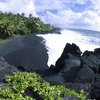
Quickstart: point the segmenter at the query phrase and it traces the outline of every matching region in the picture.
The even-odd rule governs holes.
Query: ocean
[[[56,60],[58,59],[63,51],[64,47],[65,47],[66,43],[74,43],[79,46],[82,52],[84,52],[86,50],[92,51],[96,48],[99,48],[100,46],[100,32],[96,31],[87,30],[79,29],[62,29],[61,28],[60,33],[54,33],[42,34],[36,35],[43,38],[44,38],[43,44],[44,42],[46,49],[47,47],[48,53],[48,57],[49,55],[48,62],[48,66],[52,65],[51,64],[55,65]]]

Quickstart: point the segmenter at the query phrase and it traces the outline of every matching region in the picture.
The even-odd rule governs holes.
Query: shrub
[[[86,98],[84,90],[81,90],[80,93],[78,93],[73,90],[68,89],[63,86],[55,85],[51,86],[48,82],[44,81],[40,76],[35,73],[21,72],[17,72],[15,73],[11,76],[7,75],[5,79],[6,83],[5,87],[0,87],[0,99],[3,100],[35,100],[36,98],[41,98],[41,100],[63,100],[63,95],[67,95],[66,94],[71,96],[79,98],[81,100],[85,100]],[[40,99],[36,99],[38,100]],[[36,97],[37,96],[39,97]]]

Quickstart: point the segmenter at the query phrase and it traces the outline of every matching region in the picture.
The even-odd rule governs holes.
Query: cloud
[[[91,0],[67,0],[67,2],[64,1],[63,3],[63,0],[61,4],[61,2],[57,5],[59,5],[56,13],[51,12],[50,10],[46,10],[48,8],[45,8],[45,10],[46,12],[41,17],[42,20],[48,23],[50,23],[56,26],[65,27],[67,27],[74,26],[87,28],[88,27],[96,29],[94,28],[96,28],[100,30],[99,28],[100,26],[100,6],[99,4],[100,0],[98,0],[98,3],[93,0],[89,1]],[[82,9],[81,6],[85,8],[85,10],[77,12],[72,9],[71,6],[75,6],[77,4],[81,5],[79,6],[81,7],[77,9]],[[52,6],[56,5],[55,4],[55,1],[54,4]],[[70,4],[72,5],[69,5]],[[63,8],[60,8],[61,7]]]
[[[26,15],[27,17],[30,13],[34,16],[40,17],[45,23],[49,23],[55,25],[55,26],[64,27],[70,27],[68,26],[77,27],[82,27],[99,28],[100,24],[100,0],[0,0],[0,10],[5,12],[9,12],[10,11],[14,13],[20,13],[24,12]]]
[[[75,4],[75,3],[83,5],[84,4],[89,0],[70,0],[70,2],[71,2]]]
[[[35,16],[37,16],[34,3],[34,0],[5,0],[5,2],[0,2],[0,10],[4,12],[11,12],[16,13],[20,13],[20,14],[24,12],[26,15],[27,16],[31,13]]]

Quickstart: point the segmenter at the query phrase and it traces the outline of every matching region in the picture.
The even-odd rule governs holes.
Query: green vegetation
[[[39,18],[33,17],[32,17],[31,13],[29,17],[25,17],[23,12],[21,16],[20,14],[4,13],[0,12],[0,38],[3,39],[4,39],[15,36],[16,35],[24,35],[34,33],[43,33],[52,31],[53,28],[54,27],[49,24],[44,24]]]
[[[86,100],[86,98],[84,90],[81,90],[80,93],[78,93],[73,90],[68,89],[63,86],[55,85],[51,86],[48,82],[45,81],[39,76],[35,73],[22,72],[18,72],[16,73],[15,73],[11,76],[6,76],[5,81],[6,81],[6,85],[5,86],[1,86],[0,89],[0,100],[36,100],[34,99],[39,100],[40,97],[41,99],[42,100],[63,100],[63,96],[67,94],[68,95],[75,97],[76,97],[80,100]]]
[[[0,39],[0,44],[4,43],[4,40],[2,39]]]

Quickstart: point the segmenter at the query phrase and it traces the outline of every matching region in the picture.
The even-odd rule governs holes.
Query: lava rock
[[[81,53],[80,49],[76,44],[72,43],[72,45],[68,43],[67,43],[60,58],[57,60],[55,65],[57,70],[60,71],[62,68],[63,70],[63,67],[67,65],[65,65],[66,61],[64,60],[69,59],[71,59],[69,58],[74,59],[73,56],[76,57],[80,57],[80,56],[82,52]],[[71,56],[72,54],[72,58]],[[72,60],[72,62],[73,62],[73,61]],[[77,61],[76,62],[77,64]],[[80,62],[80,61],[79,60],[79,62]],[[71,64],[71,63],[70,62],[70,64]],[[70,66],[70,65],[69,64],[69,66]]]
[[[94,53],[100,55],[100,48],[96,48],[95,50],[94,48]]]
[[[48,57],[47,50],[43,42],[44,40],[41,38],[34,35],[27,35],[29,36],[25,36],[15,39],[9,40],[5,43],[0,45],[0,55],[4,57],[4,59],[0,58],[0,81],[2,81],[7,74],[11,74],[15,71],[18,71],[18,69],[21,71],[34,71],[38,73],[44,79],[52,84],[56,84],[63,85],[69,88],[76,90],[84,89],[88,91],[88,93],[90,93],[89,98],[94,98],[92,99],[100,100],[100,48],[98,48],[93,51],[86,51],[81,55],[82,52],[81,52],[79,47],[75,44],[73,43],[71,44],[67,43],[60,58],[57,59],[55,66],[53,65],[51,65],[49,69],[47,65]],[[77,100],[77,98],[69,97],[66,95],[64,96],[65,100]],[[14,65],[13,67],[10,64]],[[16,68],[14,67],[15,66],[16,66]]]
[[[100,67],[100,59],[96,56],[94,52],[90,51],[85,51],[81,57],[80,56],[81,62],[81,68],[79,72],[77,74],[75,79],[75,83],[76,82],[91,83],[92,83],[92,82],[94,79],[95,77],[95,73],[96,75],[99,71]]]
[[[74,82],[81,83],[91,83],[93,80],[95,76],[95,74],[92,69],[88,67],[88,66],[84,64],[83,66],[77,74]]]
[[[98,100],[100,100],[100,55],[99,57],[100,50],[99,48],[94,50],[94,52],[92,51],[85,51],[81,56],[81,52],[79,48],[79,47],[74,44],[66,44],[66,45],[63,52],[61,56],[56,62],[55,66],[52,65],[49,69],[48,68],[50,74],[46,76],[44,75],[43,77],[44,79],[52,84],[58,84],[63,85],[69,88],[79,91],[80,89],[84,89],[89,93],[87,97],[88,98],[92,98]],[[50,73],[50,71],[55,73],[51,74],[53,73]],[[69,100],[68,97],[67,99]]]
[[[54,74],[52,75],[43,77],[43,79],[49,82],[50,84],[55,85],[64,85],[65,83],[65,82],[64,78],[63,78],[61,73],[57,73],[59,74]]]
[[[61,56],[61,58],[65,59],[69,57],[68,56],[69,53],[76,56],[80,56],[82,53],[80,49],[76,44],[72,43],[72,45],[68,43],[67,43],[65,47]]]
[[[65,64],[62,70],[61,69],[61,73],[62,73],[64,78],[66,81],[67,82],[74,82],[74,80],[78,71],[80,70],[81,62],[79,58],[74,56],[70,54],[69,55],[69,59],[66,59],[64,62]],[[69,78],[69,76],[70,76],[70,77]]]
[[[87,51],[85,52],[84,52],[81,58],[82,63],[87,65],[96,73],[99,68],[100,64],[100,59],[96,56],[94,52]]]
[[[62,68],[62,72],[68,72],[71,68],[72,67],[78,67],[76,66],[80,67],[81,66],[81,62],[79,58],[74,56],[70,54],[68,54],[69,58],[64,60],[65,65],[63,69]]]
[[[63,98],[65,99],[63,100],[80,100],[77,98],[72,96],[66,95],[65,94]]]
[[[43,70],[49,67],[47,65],[48,57],[47,50],[44,44],[44,42],[43,38],[39,37],[35,35],[31,34],[31,35],[22,36],[18,38],[14,39],[7,40],[6,42],[0,45],[0,55],[4,57],[4,58],[8,63],[17,67],[21,66],[21,69],[25,69],[23,70],[28,71]]]
[[[91,97],[91,98],[95,98],[96,100],[100,100],[100,74],[96,76],[94,82],[92,86]]]
[[[56,62],[55,66],[52,65],[49,69],[49,71],[57,72],[55,71],[59,72],[58,73],[47,75],[49,76],[44,76],[44,79],[52,84],[58,84],[63,85],[69,88],[79,91],[80,89],[84,89],[89,92],[90,94],[92,90],[94,94],[93,98],[94,97],[95,98],[99,98],[100,96],[100,91],[99,86],[100,88],[100,83],[98,78],[95,80],[94,87],[91,85],[94,81],[96,74],[98,75],[100,72],[100,58],[98,57],[99,49],[96,49],[95,52],[91,51],[85,51],[81,56],[81,52],[79,48],[79,47],[74,44],[70,45],[72,44],[66,44],[66,45],[63,52],[61,56]],[[89,93],[88,96],[90,98],[92,97]]]
[[[14,66],[9,64],[5,61],[3,57],[0,56],[0,82],[4,82],[3,81],[6,75],[10,75],[14,72],[18,72],[19,70]]]

